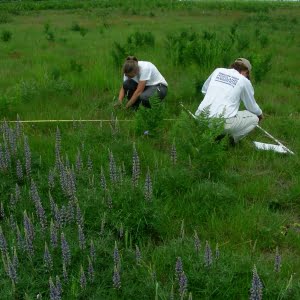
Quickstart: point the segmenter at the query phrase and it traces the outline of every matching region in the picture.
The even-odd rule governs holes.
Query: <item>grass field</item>
[[[205,1],[113,1],[44,1],[0,2],[0,115],[1,119],[0,162],[0,248],[2,255],[0,271],[0,299],[261,299],[254,290],[265,299],[300,299],[300,293],[300,174],[299,170],[300,128],[300,97],[299,53],[300,3]],[[205,117],[199,126],[179,106],[180,101],[194,113],[202,98],[201,85],[216,67],[227,67],[236,57],[248,57],[253,65],[252,81],[256,98],[266,117],[260,125],[294,151],[295,156],[254,150],[253,141],[273,142],[257,130],[235,147],[229,147],[226,141],[216,144],[213,139],[220,131],[217,125],[209,129]],[[169,83],[169,93],[163,105],[155,105],[151,111],[141,109],[135,113],[114,107],[122,80],[121,67],[125,57],[130,54],[154,63]],[[15,123],[3,122],[17,120],[17,116],[22,120],[72,120],[69,122]],[[110,120],[93,122],[74,122],[81,119]]]

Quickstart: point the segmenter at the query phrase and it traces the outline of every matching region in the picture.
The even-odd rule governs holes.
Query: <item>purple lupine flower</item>
[[[3,202],[1,202],[0,209],[0,220],[4,220],[5,216],[5,210],[4,209]]]
[[[56,275],[56,286],[57,300],[61,299],[62,291],[62,285],[58,275]]]
[[[14,285],[15,284],[17,283],[17,273],[16,269],[15,269],[13,264],[10,259],[8,253],[7,255],[7,271],[8,275],[12,281]]]
[[[257,270],[255,264],[253,270],[252,285],[250,291],[250,300],[260,300],[262,299],[263,291],[263,286],[261,281],[257,272]]]
[[[114,268],[113,277],[113,287],[116,289],[120,289],[121,287],[121,279],[118,267],[115,264]]]
[[[57,291],[55,286],[51,277],[49,279],[50,296],[50,300],[58,300],[57,297]]]
[[[60,162],[61,158],[61,136],[59,128],[57,126],[56,133],[55,150],[55,168],[57,168],[58,170]]]
[[[54,171],[50,169],[49,171],[48,178],[48,184],[49,190],[52,190],[55,186],[55,182]]]
[[[61,234],[61,243],[62,255],[63,261],[68,267],[71,263],[71,254],[69,246],[67,241],[65,237],[63,231]]]
[[[74,208],[74,201],[70,199],[68,202],[66,214],[67,219],[67,223],[73,223],[71,222],[75,219]]]
[[[67,284],[68,280],[68,275],[66,265],[64,261],[63,264],[63,272],[64,282],[66,282]]]
[[[77,225],[82,227],[83,229],[84,225],[84,222],[80,207],[77,201],[76,208],[76,217]]]
[[[80,278],[79,282],[80,280],[80,285],[82,289],[85,289],[86,287],[87,282],[84,270],[83,269],[82,265],[81,264],[80,271]]]
[[[137,265],[138,264],[140,264],[142,259],[141,253],[139,247],[136,245],[135,257]]]
[[[23,220],[24,228],[25,232],[30,239],[31,240],[33,241],[35,235],[33,226],[28,216],[27,217],[27,213],[28,212],[24,211],[24,222]]]
[[[92,261],[95,262],[96,258],[96,252],[93,240],[91,240],[90,245],[90,256]]]
[[[103,169],[102,165],[101,167],[100,182],[101,187],[103,191],[106,191],[106,187],[107,188],[105,175]]]
[[[78,148],[78,152],[76,158],[76,165],[75,163],[76,171],[78,172],[83,168],[83,164],[80,151]]]
[[[106,215],[105,212],[101,221],[100,234],[102,237],[104,234],[104,232],[106,220]]]
[[[62,220],[63,221],[61,217],[61,213],[60,209],[59,209],[57,204],[55,202],[54,207],[54,218],[55,226],[58,230],[58,228],[62,228],[63,226]]]
[[[16,174],[19,181],[22,181],[23,179],[23,172],[22,165],[19,159],[18,158],[16,165]]]
[[[117,242],[115,240],[115,245],[113,254],[114,264],[119,267],[120,262],[120,258],[119,251],[117,246]]]
[[[13,258],[12,262],[15,269],[16,271],[18,268],[19,264],[19,260],[17,255],[17,251],[15,247],[14,248],[13,254]]]
[[[215,259],[218,260],[220,256],[219,245],[217,242],[215,252]]]
[[[90,281],[93,282],[94,282],[94,276],[95,278],[94,270],[91,259],[88,257],[88,276]]]
[[[122,161],[122,176],[125,177],[126,175],[126,170],[124,161]]]
[[[109,209],[112,209],[113,207],[112,198],[109,191],[107,191],[106,198],[106,202]]]
[[[274,271],[277,273],[279,273],[281,268],[281,257],[279,253],[278,247],[276,247],[276,250],[274,264]]]
[[[195,229],[194,234],[194,246],[197,254],[199,254],[200,249],[201,247],[201,243],[197,233]]]
[[[15,209],[16,201],[16,200],[13,194],[11,194],[10,197],[10,206],[13,211]]]
[[[0,168],[2,172],[5,172],[6,171],[8,167],[6,163],[5,156],[4,158],[4,153],[2,149],[2,145],[0,143]]]
[[[55,216],[55,204],[56,204],[49,190],[49,199],[51,211],[52,218],[53,217]]]
[[[17,115],[17,119],[15,131],[16,133],[16,138],[19,139],[22,135],[22,125],[21,120],[18,114]]]
[[[9,222],[10,226],[12,230],[12,231],[16,232],[16,223],[14,219],[12,212],[10,215]]]
[[[54,248],[56,248],[58,244],[57,229],[53,222],[52,218],[51,220],[50,227],[50,238],[51,246]]]
[[[34,253],[33,239],[32,238],[30,235],[31,234],[27,232],[25,228],[25,245],[26,251],[27,251],[29,256],[32,257],[33,257]]]
[[[119,123],[117,117],[114,117],[113,113],[112,112],[111,119],[110,123],[111,133],[114,138],[118,135],[119,131]]]
[[[16,134],[14,130],[10,128],[9,130],[9,134],[8,139],[9,143],[12,156],[14,156],[15,158],[17,151],[17,139]]]
[[[119,238],[122,239],[124,235],[124,230],[122,222],[119,229]]]
[[[206,267],[210,268],[212,265],[212,252],[208,241],[206,241],[205,249],[204,254],[204,261],[205,267]]]
[[[150,202],[152,199],[153,192],[152,188],[152,184],[151,179],[149,167],[148,168],[146,176],[144,188],[144,192],[145,200]]]
[[[177,257],[177,259],[175,267],[175,273],[178,280],[180,279],[180,275],[182,274],[183,270],[183,264],[181,258],[182,257]]]
[[[88,154],[87,167],[88,171],[91,172],[93,171],[93,163],[91,158],[90,153]]]
[[[21,193],[20,188],[18,184],[19,183],[16,183],[15,192],[15,198],[17,202],[21,199]]]
[[[9,168],[11,164],[11,157],[10,150],[7,144],[5,138],[4,141],[4,157],[6,166]]]
[[[67,210],[65,206],[63,205],[60,210],[59,213],[60,226],[63,227],[66,225],[67,217]]]
[[[176,165],[177,159],[177,153],[175,143],[174,141],[171,148],[170,158],[171,156],[171,161],[173,165]]]
[[[4,235],[2,229],[1,225],[0,227],[0,248],[2,255],[4,255],[5,256],[7,252],[7,243]]]
[[[187,278],[184,272],[184,271],[180,274],[179,283],[179,293],[181,297],[182,300],[184,296],[187,291]]]
[[[132,183],[133,187],[137,187],[139,178],[140,176],[140,163],[138,154],[134,143],[133,145],[133,154],[132,163],[133,161],[132,170]]]
[[[65,168],[66,170],[70,170],[71,169],[70,166],[70,162],[67,154],[66,153],[65,162]]]
[[[60,160],[59,167],[59,175],[61,188],[64,194],[67,195],[67,176],[65,168],[62,162]]]
[[[24,144],[25,160],[25,166],[26,174],[30,179],[31,173],[31,153],[29,145],[27,136],[24,136]]]
[[[44,264],[47,268],[49,272],[52,269],[53,265],[53,263],[52,258],[50,253],[46,242],[45,243],[44,255],[43,258]]]
[[[39,219],[42,231],[44,232],[44,231],[47,226],[47,221],[45,211],[43,207],[41,202],[39,202],[37,208]]]
[[[16,233],[17,237],[16,237],[18,249],[23,251],[24,249],[25,251],[24,247],[24,243],[22,235],[18,226],[17,224],[16,229]]]
[[[109,161],[110,175],[110,179],[112,184],[116,184],[118,180],[117,173],[117,169],[116,165],[112,151],[109,150]]]
[[[83,229],[79,224],[78,227],[78,233],[79,245],[81,250],[85,249],[85,236],[83,230]]]

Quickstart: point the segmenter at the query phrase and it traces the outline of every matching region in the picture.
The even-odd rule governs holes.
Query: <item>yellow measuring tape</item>
[[[12,120],[14,121],[8,120],[0,121],[0,122],[5,123],[3,122],[10,123],[51,123],[76,122],[132,122],[135,120],[126,120],[128,119],[121,120],[117,119],[113,120],[107,119],[97,119],[99,120],[89,119],[71,120],[62,120],[59,119],[55,120]],[[162,119],[165,121],[174,121],[178,119],[176,119]]]

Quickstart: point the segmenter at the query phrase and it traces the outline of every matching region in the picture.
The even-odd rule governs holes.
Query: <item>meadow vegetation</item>
[[[288,299],[300,299],[300,219],[300,175],[299,171],[300,127],[299,23],[300,3],[252,1],[139,1],[0,1],[0,118],[0,222],[1,280],[0,299],[262,299]],[[194,112],[202,99],[201,86],[215,67],[229,66],[236,57],[248,57],[253,65],[252,79],[256,98],[266,116],[262,125],[297,154],[291,155],[256,151],[252,141],[272,142],[257,130],[235,147],[230,147],[227,138],[216,144],[215,139],[222,131],[222,123],[208,121],[204,113],[197,121],[181,109],[180,102]],[[169,93],[163,104],[152,98],[152,110],[142,108],[135,112],[113,108],[122,81],[121,64],[128,54],[154,63],[169,83]],[[20,123],[22,120],[71,120],[67,122]]]

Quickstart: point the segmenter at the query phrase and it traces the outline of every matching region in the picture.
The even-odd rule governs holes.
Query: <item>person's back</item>
[[[225,132],[230,133],[236,142],[242,138],[254,128],[262,117],[262,112],[254,97],[254,90],[249,79],[250,77],[251,65],[249,61],[243,58],[239,58],[232,64],[230,69],[224,68],[217,68],[209,77],[203,85],[202,92],[205,96],[195,113],[198,117],[202,112],[207,111],[209,117],[223,117],[225,120]],[[247,110],[248,111],[238,111],[242,100]]]

